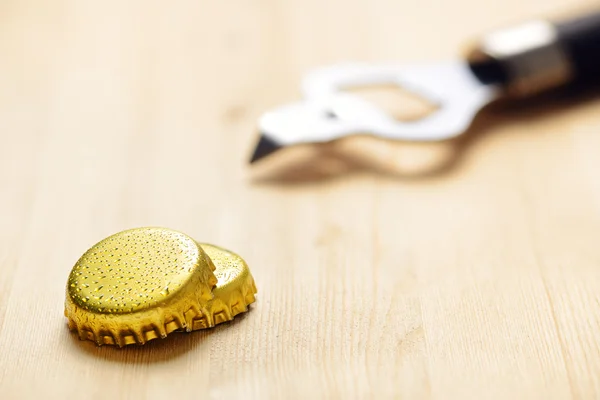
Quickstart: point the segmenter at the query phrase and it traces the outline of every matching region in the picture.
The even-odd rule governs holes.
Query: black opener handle
[[[575,80],[583,83],[600,81],[600,12],[596,12],[570,21],[555,24],[557,30],[559,43],[561,43],[565,52],[571,61]]]
[[[503,86],[509,94],[514,94],[521,97],[528,96],[550,89],[574,84],[585,85],[600,82],[600,11],[570,20],[556,23],[542,20],[528,22],[515,26],[493,32],[483,37],[468,57],[470,68],[478,79],[485,84],[495,84]]]

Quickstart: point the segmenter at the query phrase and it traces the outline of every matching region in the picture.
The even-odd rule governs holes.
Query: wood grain
[[[309,68],[338,61],[425,61],[458,56],[465,42],[490,28],[539,15],[559,15],[572,9],[568,0],[501,1],[316,0],[128,1],[57,0],[52,2],[4,0],[0,8],[0,398],[271,398],[600,399],[600,97],[550,98],[537,105],[501,106],[485,111],[466,138],[446,145],[416,148],[364,138],[344,142],[320,152],[309,148],[292,149],[251,172],[246,163],[256,136],[256,118],[269,107],[298,98],[298,81]],[[212,331],[182,334],[138,348],[115,349],[78,341],[68,330],[62,312],[67,274],[81,253],[101,238],[122,229],[149,225],[169,227],[238,252],[248,260],[259,288],[258,301],[250,313]]]

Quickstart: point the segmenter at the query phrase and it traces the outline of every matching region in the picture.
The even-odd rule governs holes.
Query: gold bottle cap
[[[208,315],[206,307],[213,297],[212,290],[218,281],[213,273],[215,265],[195,240],[182,233],[162,228],[139,228],[118,233],[101,241],[88,250],[75,264],[68,279],[65,307],[65,315],[68,319],[70,329],[78,331],[80,339],[94,340],[98,345],[115,344],[119,346],[136,343],[141,344],[158,337],[164,338],[170,332],[182,329],[189,331]]]
[[[202,248],[212,260],[216,267],[215,274],[218,280],[217,284],[213,291],[214,298],[207,303],[206,308],[206,318],[201,318],[194,321],[193,330],[208,328],[220,323],[232,320],[237,315],[243,312],[247,311],[248,306],[255,301],[255,295],[257,291],[254,280],[246,263],[240,256],[230,251],[211,244],[199,243]]]

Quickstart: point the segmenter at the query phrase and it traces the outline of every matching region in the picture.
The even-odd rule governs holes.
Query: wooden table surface
[[[246,163],[256,139],[256,121],[263,110],[299,98],[299,80],[310,68],[342,61],[429,61],[459,56],[466,42],[489,29],[535,16],[556,16],[590,4],[566,0],[506,0],[501,2],[410,0],[153,1],[3,1],[0,5],[0,393],[2,398],[332,398],[537,399],[600,398],[600,97],[594,96],[549,98],[537,105],[504,105],[484,111],[465,140],[421,148],[360,137],[318,150],[313,147],[294,148],[250,169]],[[258,283],[258,301],[249,313],[210,331],[174,335],[142,347],[116,348],[79,341],[67,328],[63,312],[65,282],[72,265],[88,247],[111,233],[138,226],[166,226],[236,251],[246,258]]]

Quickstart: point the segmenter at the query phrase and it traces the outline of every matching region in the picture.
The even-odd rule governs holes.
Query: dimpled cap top
[[[72,330],[78,330],[80,338],[93,340],[100,344],[112,344],[123,345],[133,343],[142,344],[151,339],[164,336],[173,330],[190,329],[194,321],[206,314],[205,305],[213,296],[211,292],[217,281],[213,271],[215,267],[204,251],[193,239],[182,233],[162,228],[139,228],[121,232],[102,240],[87,251],[75,264],[68,279],[65,312]]]

